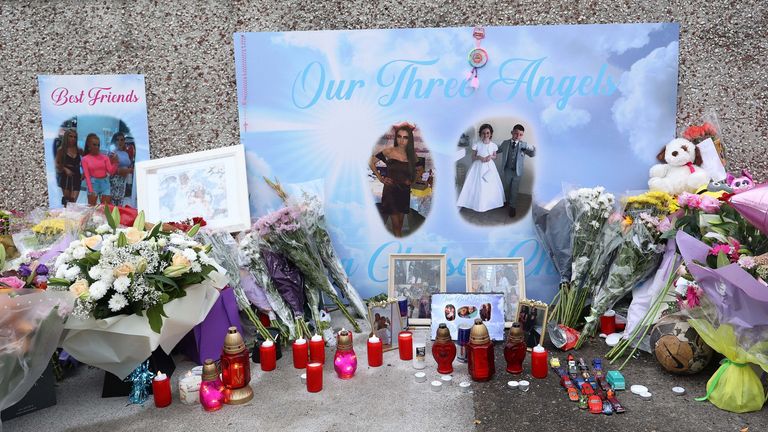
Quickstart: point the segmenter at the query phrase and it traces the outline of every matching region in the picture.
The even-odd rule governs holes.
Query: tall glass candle
[[[436,338],[432,348],[432,353],[437,363],[437,371],[441,374],[449,374],[453,373],[453,368],[452,364],[457,352],[455,345],[451,339],[450,332],[445,323],[441,323],[436,333]]]
[[[159,371],[153,380],[152,385],[155,406],[161,408],[169,406],[172,400],[171,393],[171,387],[170,380],[167,375]]]
[[[424,369],[426,366],[426,341],[425,336],[416,337],[413,343],[414,357],[412,361],[413,367],[418,370]]]
[[[308,392],[321,392],[323,385],[323,363],[314,362],[307,365],[307,388]]]
[[[325,343],[322,336],[316,334],[310,339],[309,346],[309,352],[310,362],[314,362],[324,364],[325,358]]]
[[[468,371],[471,378],[475,381],[487,381],[491,379],[495,371],[494,354],[494,347],[493,343],[490,339],[487,328],[479,317],[477,318],[470,332],[470,340],[467,346]]]
[[[306,339],[302,338],[295,340],[292,346],[293,356],[293,364],[296,369],[305,369],[308,362],[308,345]]]
[[[411,332],[407,331],[399,332],[398,339],[400,360],[413,360],[413,336]]]
[[[273,371],[276,367],[276,348],[274,342],[267,340],[261,344],[259,348],[260,354],[260,362],[262,371]]]
[[[368,365],[371,367],[378,367],[382,366],[383,362],[383,343],[379,338],[375,336],[372,336],[368,339],[367,346]]]

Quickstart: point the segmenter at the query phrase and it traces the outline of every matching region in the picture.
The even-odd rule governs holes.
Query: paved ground
[[[693,401],[703,393],[705,384],[715,367],[691,378],[668,375],[648,354],[633,360],[623,372],[629,384],[642,383],[654,394],[653,401],[643,401],[628,392],[619,392],[618,397],[629,411],[621,415],[592,415],[579,409],[567,399],[554,374],[541,381],[524,375],[533,384],[527,393],[510,391],[505,384],[512,377],[505,372],[501,346],[497,344],[497,373],[490,383],[472,383],[472,394],[461,393],[456,385],[437,393],[432,392],[427,383],[415,384],[411,362],[400,361],[396,350],[385,354],[384,367],[367,368],[364,344],[365,336],[359,333],[355,338],[355,347],[360,359],[357,376],[348,382],[337,379],[330,362],[326,362],[323,392],[316,394],[307,393],[288,355],[279,360],[277,371],[265,373],[252,363],[252,383],[256,396],[253,402],[243,406],[227,406],[215,413],[206,413],[198,406],[182,406],[175,389],[173,405],[164,409],[154,408],[151,398],[144,406],[126,406],[126,398],[100,399],[103,372],[83,366],[56,387],[58,402],[56,406],[5,422],[2,426],[6,432],[41,431],[141,431],[161,429],[165,432],[196,430],[334,431],[339,430],[396,431],[414,430],[433,431],[441,430],[489,432],[496,431],[660,431],[738,431],[746,425],[751,432],[768,430],[768,407],[757,413],[735,414],[722,411],[708,403]],[[582,349],[578,354],[588,361],[608,351],[601,342]],[[177,355],[177,371],[173,378],[174,389],[178,378],[194,365]],[[455,383],[467,380],[466,365],[455,363]],[[429,379],[437,378],[434,362],[428,360],[426,372]],[[673,396],[672,386],[683,386],[689,391],[684,397]],[[327,357],[333,356],[333,350],[328,348]]]
[[[708,379],[718,366],[714,360],[708,369],[695,376],[676,376],[665,372],[651,355],[643,353],[636,359],[632,359],[622,371],[627,381],[627,388],[633,384],[644,384],[654,396],[651,401],[645,401],[628,391],[618,392],[617,396],[628,412],[618,415],[593,415],[578,408],[577,404],[569,401],[556,376],[552,373],[544,380],[533,379],[529,374],[526,379],[533,383],[528,393],[510,391],[505,383],[512,378],[498,364],[505,365],[501,352],[497,349],[497,377],[492,382],[476,386],[474,397],[475,415],[479,423],[475,429],[479,432],[488,432],[532,429],[538,432],[557,431],[630,431],[637,432],[738,431],[747,425],[750,432],[768,431],[768,407],[756,413],[736,414],[723,411],[708,402],[695,402],[694,398],[702,396]],[[575,356],[582,357],[589,363],[594,358],[604,355],[608,349],[602,341],[583,346]],[[683,386],[687,391],[684,396],[675,396],[670,389],[675,386]],[[530,371],[528,358],[523,369]],[[566,356],[557,354],[563,362]]]

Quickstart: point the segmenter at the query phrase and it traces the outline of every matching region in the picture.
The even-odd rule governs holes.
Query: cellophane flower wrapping
[[[346,306],[342,303],[329,280],[318,249],[309,231],[300,221],[303,211],[299,206],[289,205],[266,215],[260,219],[254,224],[253,228],[272,250],[281,254],[293,263],[301,272],[304,277],[307,302],[314,322],[319,324],[319,312],[322,306],[321,301],[321,295],[327,296],[339,309],[350,323],[356,332],[360,331],[359,325],[350,314]]]
[[[368,320],[368,310],[358,292],[351,283],[335,250],[327,227],[321,196],[302,190],[300,195],[301,199],[297,204],[302,210],[301,222],[310,234],[319,253],[323,264],[331,280],[336,287],[347,300],[361,318]]]
[[[571,276],[570,283],[561,290],[554,306],[553,319],[568,327],[574,327],[581,318],[584,305],[593,285],[601,278],[604,271],[603,259],[607,259],[611,256],[603,249],[610,245],[609,238],[601,239],[604,226],[615,209],[615,198],[602,187],[570,189],[566,194],[566,210],[572,225],[571,246]]]
[[[714,299],[705,296],[698,307],[693,308],[688,311],[691,317],[689,323],[709,347],[726,357],[719,368],[707,383],[705,399],[721,409],[738,413],[751,412],[761,410],[766,400],[765,390],[758,376],[750,364],[756,365],[768,373],[768,326],[763,325],[746,328],[737,325],[720,323],[715,307],[711,304]]]
[[[728,262],[736,256],[728,257],[724,251],[717,252],[718,257],[713,266],[707,260],[718,245],[714,247],[684,232],[677,232],[677,242],[689,272],[694,276],[702,294],[697,298],[698,305],[687,309],[691,318],[689,322],[707,344],[727,358],[709,381],[706,388],[706,399],[722,409],[733,412],[747,412],[760,410],[765,402],[765,393],[759,378],[748,364],[755,364],[768,373],[768,292],[768,287],[736,262]],[[751,244],[760,248],[764,243],[759,239],[741,239],[746,244]],[[735,253],[748,250],[731,247],[728,251]],[[735,234],[745,231],[738,229],[727,229],[728,233]]]
[[[25,289],[16,291],[0,293],[0,410],[7,408],[23,398],[46,368],[56,348],[62,333],[67,313],[71,310],[73,299],[66,293],[49,292],[40,290]]]
[[[268,247],[256,231],[250,231],[242,236],[239,243],[241,266],[248,270],[248,275],[240,278],[246,282],[244,288],[249,301],[263,311],[268,311],[273,325],[279,320],[279,325],[284,326],[288,337],[294,339],[301,337],[303,330],[297,326],[291,307],[282,297],[274,285],[264,260],[262,251]]]
[[[543,207],[534,203],[532,210],[532,216],[535,230],[539,240],[552,261],[557,271],[560,276],[561,282],[570,282],[572,271],[571,261],[572,255],[571,246],[572,226],[566,210],[566,200],[560,199],[549,206]]]
[[[650,276],[658,267],[663,249],[663,244],[658,243],[660,235],[654,230],[656,229],[639,220],[630,224],[621,236],[621,242],[617,249],[616,256],[608,268],[604,282],[594,292],[590,313],[586,318],[586,324],[580,336],[580,342],[593,334],[600,316],[634,288],[638,284]]]

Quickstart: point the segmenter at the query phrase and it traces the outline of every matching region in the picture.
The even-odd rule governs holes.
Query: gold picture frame
[[[509,257],[505,258],[469,258],[465,259],[466,291],[470,293],[503,293],[506,301],[505,327],[509,328],[515,320],[519,302],[525,299],[525,282],[524,259],[520,257]]]
[[[371,331],[370,336],[376,335],[382,342],[383,352],[394,350],[398,348],[398,335],[405,327],[399,310],[399,306],[396,300],[385,300],[385,301],[374,303],[368,303],[368,309],[369,323],[371,326]]]
[[[546,331],[546,326],[548,315],[548,305],[542,302],[533,300],[521,300],[518,305],[516,315],[516,319],[519,323],[525,334],[525,340],[528,351],[532,351],[532,348],[537,345],[543,345]]]
[[[447,262],[445,254],[389,254],[388,285],[388,296],[396,299],[404,297],[408,300],[408,307],[407,322],[408,326],[429,326],[431,322],[431,294],[446,292]]]

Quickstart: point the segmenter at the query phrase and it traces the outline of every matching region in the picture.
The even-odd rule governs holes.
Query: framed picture
[[[430,325],[431,309],[431,295],[446,291],[446,254],[389,254],[389,266],[388,289],[389,297],[407,300],[407,325],[424,326]]]
[[[529,351],[538,344],[543,344],[545,335],[548,310],[548,306],[546,303],[530,300],[521,300],[518,306],[516,315],[517,319],[524,331],[526,345]]]
[[[250,225],[250,212],[244,152],[243,145],[233,146],[137,163],[138,209],[144,211],[147,222],[164,222],[181,221],[195,217],[202,217],[210,228],[222,229],[232,232],[248,229]]]
[[[475,293],[492,292],[503,293],[506,301],[506,326],[510,327],[515,320],[515,314],[519,301],[525,298],[525,283],[524,262],[523,258],[517,257],[513,258],[466,258],[466,276],[467,292]]]
[[[399,332],[405,329],[404,321],[401,315],[397,302],[391,301],[389,302],[385,301],[380,303],[368,304],[368,313],[371,326],[371,334],[376,336],[382,341],[383,351],[390,351],[398,348],[398,336]]]
[[[453,340],[457,340],[459,327],[472,327],[476,318],[480,318],[487,327],[492,340],[504,340],[505,316],[506,303],[503,294],[499,293],[439,293],[432,295],[431,336],[434,340],[438,326],[444,322],[449,329]]]

